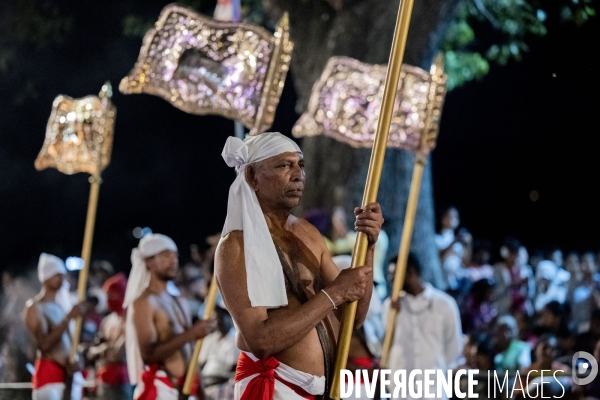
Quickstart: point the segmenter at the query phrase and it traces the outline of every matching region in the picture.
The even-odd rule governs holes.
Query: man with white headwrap
[[[230,188],[227,217],[215,260],[215,270],[224,301],[238,328],[237,345],[242,351],[237,364],[235,398],[241,400],[265,399],[274,400],[317,399],[326,394],[335,343],[332,310],[338,319],[343,304],[358,300],[355,327],[361,326],[367,313],[373,286],[372,272],[374,248],[383,220],[379,205],[375,203],[355,209],[356,229],[369,237],[366,266],[340,272],[332,260],[323,238],[315,227],[306,221],[292,216],[290,211],[300,202],[305,184],[304,162],[301,150],[293,141],[278,133],[264,133],[244,140],[229,137],[222,155],[228,165],[237,169],[238,176]]]
[[[126,350],[130,382],[137,385],[134,394],[135,400],[177,400],[179,395],[191,357],[193,342],[207,335],[217,327],[213,320],[201,320],[192,325],[187,304],[169,286],[177,274],[179,267],[177,247],[170,237],[159,234],[150,234],[143,237],[137,247],[133,249],[131,257],[132,267],[125,295],[124,308],[127,308],[126,329]],[[192,391],[192,398],[198,391],[198,382],[196,378]]]
[[[25,321],[27,328],[34,338],[38,348],[35,366],[35,371],[32,378],[32,399],[37,400],[62,400],[68,379],[69,372],[75,367],[69,365],[69,355],[71,344],[71,320],[83,316],[91,310],[91,303],[84,302],[71,307],[68,284],[64,279],[67,272],[64,262],[57,257],[42,252],[38,265],[38,276],[42,286],[41,292],[26,303]],[[80,373],[74,373],[71,388],[71,399],[81,399],[83,378]]]

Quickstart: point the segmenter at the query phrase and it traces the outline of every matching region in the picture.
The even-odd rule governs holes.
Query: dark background
[[[117,89],[119,81],[130,71],[136,61],[142,38],[123,37],[122,17],[131,12],[155,20],[166,1],[68,1],[60,2],[61,8],[74,17],[74,26],[62,42],[42,48],[22,46],[12,67],[0,76],[0,268],[34,266],[41,250],[63,257],[80,254],[89,189],[86,174],[67,176],[55,170],[35,171],[33,163],[43,143],[45,129],[53,100],[59,93],[77,97],[97,93],[106,79],[112,81],[117,112],[112,163],[103,174],[93,252],[93,258],[108,258],[120,270],[128,270],[130,250],[138,244],[131,231],[139,225],[173,237],[186,260],[191,242],[203,246],[204,238],[221,230],[225,215],[228,189],[235,175],[219,156],[226,138],[233,133],[233,122],[220,117],[187,115],[161,99],[147,95],[121,95]],[[600,138],[597,126],[599,82],[598,75],[600,24],[594,19],[579,29],[570,24],[550,23],[548,36],[530,40],[530,51],[520,63],[510,62],[507,67],[494,66],[484,81],[471,83],[447,95],[438,145],[432,157],[436,209],[441,210],[451,203],[460,209],[463,224],[478,238],[489,238],[497,244],[507,235],[515,235],[531,248],[560,244],[565,250],[600,250],[600,156]],[[288,77],[273,129],[289,134],[297,117],[292,77]],[[215,2],[203,2],[203,12],[210,13]],[[540,199],[531,201],[530,192],[537,191]]]

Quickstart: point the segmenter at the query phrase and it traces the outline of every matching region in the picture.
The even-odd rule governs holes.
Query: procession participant
[[[182,298],[174,295],[168,284],[176,277],[179,266],[177,247],[171,238],[160,234],[150,234],[143,237],[137,247],[133,249],[131,257],[132,267],[126,292],[123,307],[127,308],[126,327],[126,350],[130,382],[137,385],[134,394],[135,400],[166,400],[178,398],[191,357],[193,342],[208,335],[215,327],[214,320],[201,320],[192,325],[191,318],[187,305]],[[198,389],[197,378],[192,389],[192,398]]]
[[[384,304],[384,309],[388,311],[390,306],[398,310],[394,337],[389,357],[389,367],[392,371],[433,370],[446,372],[457,365],[463,346],[459,308],[454,299],[442,291],[435,288],[429,283],[423,281],[421,265],[416,257],[410,253],[407,260],[403,292],[393,304],[389,298]],[[390,269],[396,269],[397,257],[390,262]],[[437,375],[435,375],[430,388],[435,388],[437,384]],[[447,399],[444,393],[441,399]],[[387,321],[387,314],[382,319]]]
[[[335,338],[328,316],[336,309],[338,319],[343,303],[358,301],[355,328],[362,326],[369,304],[373,286],[373,257],[375,244],[383,222],[379,205],[375,203],[355,209],[356,229],[368,236],[368,248],[365,266],[340,272],[330,257],[327,247],[318,230],[306,221],[293,216],[289,213],[300,202],[305,184],[304,161],[300,148],[290,139],[279,133],[264,133],[244,140],[229,137],[222,155],[229,166],[236,167],[238,175],[229,191],[228,212],[222,238],[217,250],[215,268],[223,299],[238,329],[237,344],[242,351],[237,365],[235,399],[316,399],[326,391],[326,379],[331,371]]]
[[[87,355],[91,358],[99,357],[96,363],[97,370],[98,392],[99,398],[107,400],[132,399],[133,389],[129,382],[125,352],[125,316],[126,312],[123,306],[127,282],[127,278],[122,272],[104,281],[103,289],[107,298],[107,307],[112,312],[101,321],[98,338],[100,343],[90,348]]]
[[[26,302],[25,320],[26,326],[34,338],[38,349],[32,381],[32,399],[37,400],[62,400],[68,382],[71,389],[71,400],[81,399],[83,378],[80,372],[73,372],[75,366],[69,365],[69,355],[72,342],[70,321],[78,317],[83,317],[91,310],[91,306],[87,301],[71,307],[68,285],[64,279],[67,272],[64,262],[57,257],[46,253],[41,253],[38,265],[38,277],[43,286],[40,293]],[[72,380],[68,375],[73,374]]]

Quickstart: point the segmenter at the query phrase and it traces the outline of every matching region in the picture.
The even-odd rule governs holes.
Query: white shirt
[[[205,363],[200,374],[204,377],[221,377],[225,378],[233,376],[239,355],[241,351],[237,348],[235,338],[236,332],[233,327],[225,336],[221,336],[220,332],[216,331],[205,337],[203,343],[199,357],[199,364]]]
[[[392,371],[401,370],[406,370],[408,375],[413,368],[423,370],[427,369],[444,370],[452,369],[456,364],[462,352],[463,343],[459,311],[455,300],[444,292],[434,288],[429,283],[425,283],[425,290],[420,294],[416,296],[405,294],[401,299],[401,310],[396,321],[395,333],[389,359],[389,367]],[[384,314],[389,311],[390,300],[386,299],[384,306]],[[383,321],[387,320],[386,314]]]

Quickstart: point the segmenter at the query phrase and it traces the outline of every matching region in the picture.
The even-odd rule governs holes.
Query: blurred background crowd
[[[585,351],[600,358],[600,273],[598,269],[599,249],[576,252],[554,246],[543,249],[527,249],[517,238],[508,237],[501,243],[491,243],[484,238],[475,238],[460,224],[459,210],[450,207],[440,217],[436,241],[447,284],[446,293],[452,296],[459,309],[464,343],[463,356],[455,361],[456,368],[515,373],[526,373],[533,369],[563,370],[570,377],[572,356],[578,351]],[[3,270],[0,304],[0,383],[29,382],[36,351],[33,340],[28,334],[23,321],[25,302],[39,291],[36,271],[24,269]],[[239,352],[235,344],[235,330],[230,316],[218,300],[217,312],[218,330],[206,338],[200,358],[201,373],[205,399],[232,399],[233,378]],[[109,314],[111,299],[104,284],[119,272],[128,270],[128,264],[117,269],[107,261],[92,262],[88,285],[88,296],[96,305],[93,313],[84,319],[81,349],[85,357],[86,397],[97,397],[95,382],[98,366],[98,347],[102,342],[102,324]],[[351,346],[371,361],[362,368],[375,368],[380,354],[386,323],[382,316],[382,305],[390,294],[393,277],[387,256],[388,238],[383,231],[376,247],[374,279],[376,287],[373,295],[372,308],[363,329],[356,334]],[[192,315],[201,318],[204,312],[204,302],[214,269],[214,254],[221,234],[207,237],[202,246],[192,245],[188,253],[181,251],[179,277],[173,282],[180,294],[188,302]],[[316,226],[323,235],[334,259],[340,268],[347,268],[356,234],[346,225],[344,211],[339,209],[330,214],[322,210],[314,209],[306,212],[304,217]],[[579,388],[568,381],[569,393],[574,392],[573,396],[599,396],[600,389],[597,378],[592,384]],[[0,398],[30,398],[31,390],[15,389],[0,389]],[[67,277],[75,300],[78,271],[70,271]]]

